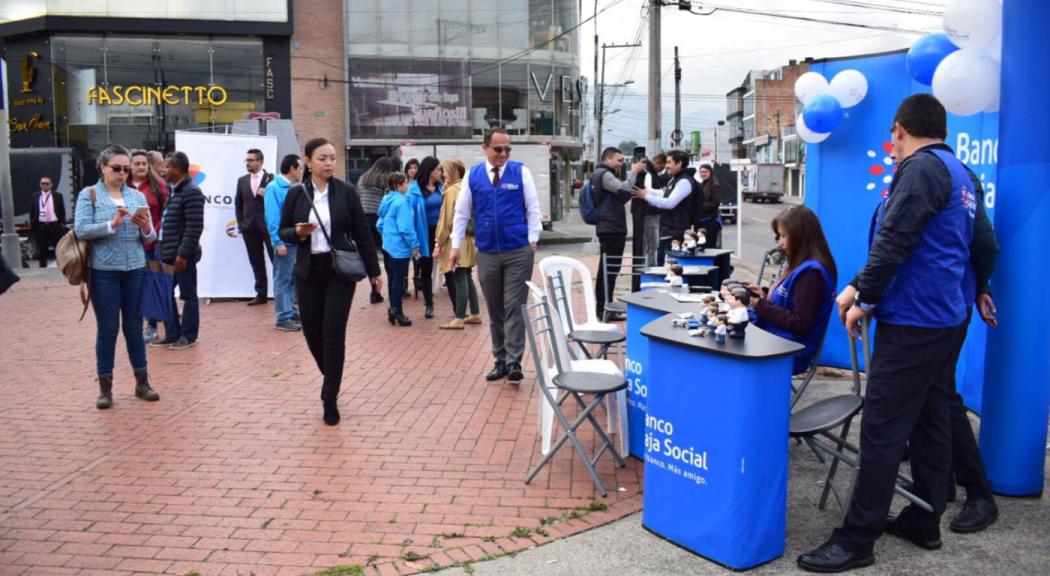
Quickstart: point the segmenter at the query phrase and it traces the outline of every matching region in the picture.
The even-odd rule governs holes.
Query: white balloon
[[[995,77],[992,86],[994,87],[993,96],[990,102],[983,108],[982,112],[998,112],[1000,107],[1001,74],[1001,65],[999,61],[993,60],[995,67]]]
[[[947,56],[939,65],[934,75],[932,85],[933,93],[945,107],[947,111],[960,116],[967,116],[980,112],[991,103],[998,86],[998,67],[996,62],[977,49],[961,49]]]
[[[803,120],[803,115],[799,114],[796,120],[796,132],[801,140],[807,143],[813,143],[813,144],[821,142],[830,136],[832,132],[822,133],[815,133],[806,126]]]
[[[961,48],[971,48],[980,49],[989,45],[1001,33],[1002,19],[1002,6],[999,0],[952,0],[944,7],[943,20],[943,29],[953,43]]]
[[[794,88],[797,98],[805,105],[811,98],[820,94],[829,92],[829,85],[827,81],[821,74],[814,72],[808,72],[797,78]]]
[[[829,86],[831,95],[835,97],[843,108],[850,108],[860,103],[865,97],[868,90],[868,84],[865,76],[859,71],[852,69],[848,69],[840,72],[835,75],[831,81]]]

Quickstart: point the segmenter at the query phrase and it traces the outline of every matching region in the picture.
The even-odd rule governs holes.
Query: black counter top
[[[774,335],[751,324],[746,328],[746,337],[741,340],[727,338],[725,343],[720,344],[715,341],[714,335],[709,334],[703,337],[689,336],[687,328],[679,328],[671,325],[675,315],[670,313],[649,323],[640,330],[642,335],[668,343],[680,345],[700,351],[734,357],[762,359],[793,355],[804,349],[803,345]],[[673,301],[667,294],[663,296]]]
[[[628,304],[635,305],[665,313],[696,312],[700,312],[700,305],[697,303],[685,303],[677,301],[666,292],[656,289],[651,289],[632,293],[627,295],[618,297],[620,301]]]

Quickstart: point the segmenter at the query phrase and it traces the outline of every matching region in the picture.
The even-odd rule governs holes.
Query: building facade
[[[289,42],[292,26],[289,0],[263,0],[229,10],[226,4],[196,0],[151,3],[117,0],[100,3],[53,3],[31,0],[0,4],[0,51],[4,62],[12,148],[72,149],[80,185],[97,180],[94,158],[107,143],[118,143],[131,148],[173,150],[175,130],[212,129],[246,117],[253,112],[272,112],[288,118],[292,113],[289,79]]]

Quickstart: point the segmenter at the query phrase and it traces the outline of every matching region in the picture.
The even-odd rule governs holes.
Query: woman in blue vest
[[[784,211],[773,220],[771,225],[780,247],[784,250],[787,266],[765,296],[756,297],[757,287],[752,284],[746,285],[753,295],[752,303],[756,325],[770,332],[805,345],[805,349],[794,356],[793,374],[803,373],[809,368],[823,339],[833,307],[837,275],[836,266],[818,218],[813,211],[804,206],[795,206]]]
[[[417,235],[420,245],[420,256],[417,269],[425,303],[425,319],[433,318],[433,261],[432,254],[435,232],[441,209],[443,192],[443,173],[439,160],[429,156],[421,160],[416,178],[409,187],[408,197],[413,209],[417,224]]]

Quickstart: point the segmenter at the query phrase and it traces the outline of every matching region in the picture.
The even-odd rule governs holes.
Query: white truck
[[[780,164],[754,164],[745,166],[741,179],[743,185],[742,192],[743,201],[757,202],[762,201],[776,203],[780,203],[784,190],[783,178],[784,174],[784,167]]]
[[[552,221],[551,170],[551,148],[549,144],[528,144],[514,143],[512,159],[522,163],[529,168],[535,182],[542,216],[543,228],[550,230]],[[420,160],[428,156],[434,156],[440,160],[455,159],[462,161],[468,170],[475,164],[486,161],[480,143],[438,144],[426,144],[404,143],[401,147],[401,157],[403,162],[413,159]]]

